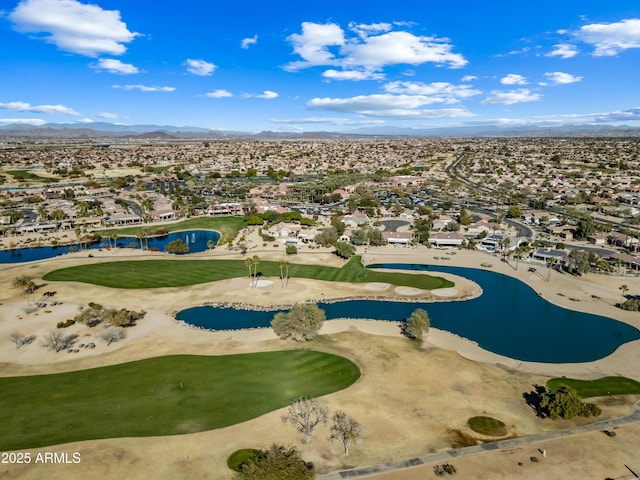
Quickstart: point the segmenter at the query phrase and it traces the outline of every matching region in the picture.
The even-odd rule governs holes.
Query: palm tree
[[[261,261],[260,257],[256,255],[255,255],[250,259],[252,259],[254,271],[254,286],[257,286],[257,268]]]
[[[143,230],[141,229],[137,231],[136,236],[140,243],[140,249],[143,250],[143,245],[144,247],[143,240],[145,238],[145,234]]]
[[[250,287],[254,286],[253,285],[253,273],[252,269],[253,265],[253,259],[251,258],[246,258],[244,262],[245,266],[247,266],[249,271],[250,283]]]
[[[210,251],[211,251],[214,245],[213,239],[212,241],[211,239],[207,241],[207,246],[209,250]]]
[[[285,279],[286,279],[285,283],[285,287],[288,286],[289,275],[289,271],[290,263],[287,261],[284,262],[285,272]]]
[[[285,262],[284,261],[280,261],[279,264],[280,271],[281,287],[284,288],[284,279],[283,270],[285,266]]]
[[[621,296],[621,301],[620,306],[621,304],[621,307],[624,302],[625,295],[629,288],[626,284],[624,284],[619,287],[619,291],[620,289],[622,293]]]

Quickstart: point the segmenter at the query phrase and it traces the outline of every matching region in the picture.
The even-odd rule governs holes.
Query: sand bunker
[[[424,292],[422,291],[424,290],[416,288],[412,287],[400,286],[395,288],[395,292],[402,295],[413,296],[420,295]]]
[[[267,280],[258,280],[249,284],[251,286],[259,288],[264,288],[272,285],[273,283],[273,281]]]
[[[365,287],[366,290],[375,291],[380,291],[385,290],[389,288],[390,284],[381,282],[371,282],[373,283],[368,283]]]
[[[455,296],[459,293],[457,289],[453,288],[442,288],[440,289],[436,289],[431,291],[431,293],[437,296],[442,297],[451,297]]]

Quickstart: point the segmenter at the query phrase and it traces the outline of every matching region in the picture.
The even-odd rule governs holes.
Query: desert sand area
[[[420,349],[400,335],[399,327],[392,322],[345,319],[326,322],[319,337],[303,346],[338,354],[357,362],[363,377],[349,388],[320,399],[333,411],[340,408],[357,419],[365,428],[364,438],[345,458],[339,445],[328,441],[328,428],[320,427],[310,444],[303,444],[292,426],[281,423],[282,409],[240,424],[217,430],[154,438],[125,438],[85,441],[30,450],[32,456],[40,452],[80,453],[81,461],[76,464],[0,465],[0,479],[77,479],[81,478],[228,479],[233,476],[226,466],[227,455],[240,448],[264,448],[275,442],[298,446],[305,460],[313,461],[320,474],[413,458],[493,438],[485,438],[468,429],[466,422],[470,416],[485,415],[500,419],[509,427],[507,437],[528,435],[585,424],[594,420],[551,421],[537,418],[521,396],[551,376],[564,376],[588,379],[620,374],[640,381],[640,341],[625,344],[606,359],[580,364],[547,364],[522,362],[492,354],[457,336],[432,328]],[[399,290],[380,284],[343,284],[292,278],[284,290],[277,278],[259,288],[251,288],[247,277],[176,289],[122,290],[83,284],[54,282],[40,290],[55,290],[58,303],[26,314],[27,298],[11,285],[14,278],[27,274],[38,282],[47,271],[76,264],[124,259],[128,255],[144,258],[165,258],[167,254],[124,251],[102,251],[89,259],[84,251],[47,261],[0,266],[0,376],[11,376],[71,371],[156,356],[181,353],[215,355],[296,348],[301,344],[278,339],[270,329],[209,332],[186,327],[173,320],[176,310],[206,303],[240,303],[264,306],[334,298],[383,296],[411,300],[453,301],[481,294],[479,286],[465,279],[443,274],[455,282],[455,288],[436,293]],[[596,432],[533,444],[509,451],[498,450],[452,460],[460,478],[499,479],[507,478],[556,479],[577,475],[583,478],[629,478],[625,464],[640,471],[637,456],[640,425],[634,423],[617,428],[615,438]],[[459,250],[447,260],[433,258],[446,252],[420,248],[372,248],[363,253],[363,263],[404,262],[476,267],[490,262],[492,270],[519,278],[553,304],[610,317],[640,327],[640,315],[617,308],[620,297],[619,285],[627,284],[631,294],[640,291],[639,278],[587,275],[577,278],[554,271],[532,274],[522,262],[517,269],[486,254]],[[109,346],[95,340],[96,348],[71,354],[49,352],[35,342],[17,349],[7,339],[13,331],[41,337],[92,300],[111,308],[144,309],[148,314],[127,332],[127,339]],[[639,396],[595,398],[603,413],[598,420],[630,414]],[[367,477],[382,480],[436,478],[431,464]],[[339,266],[341,261],[329,253],[306,252],[286,260]],[[243,258],[221,249],[188,256],[192,258]],[[74,325],[67,330],[88,339],[94,335],[88,327]],[[283,252],[255,251],[264,259],[283,259]]]

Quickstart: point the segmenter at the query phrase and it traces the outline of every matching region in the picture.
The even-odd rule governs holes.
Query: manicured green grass
[[[508,432],[505,424],[501,421],[492,417],[480,416],[468,418],[468,426],[475,432],[483,435],[495,437],[500,437],[506,435]]]
[[[604,377],[593,381],[564,378],[555,378],[548,380],[546,385],[549,390],[556,391],[561,385],[565,385],[574,388],[582,398],[586,398],[599,396],[616,395],[640,394],[640,382],[635,380],[623,377]]]
[[[245,223],[243,217],[235,216],[222,216],[220,217],[201,217],[189,219],[177,223],[167,224],[156,224],[144,227],[140,226],[118,229],[110,229],[98,230],[95,232],[104,238],[113,233],[124,236],[134,236],[142,230],[163,230],[169,232],[200,229],[219,231],[222,240],[227,237],[235,238],[239,229],[244,227]]]
[[[343,389],[354,383],[361,376],[358,367],[345,358],[321,352],[299,349],[285,351],[211,357],[186,355],[166,356],[112,366],[50,375],[0,378],[0,411],[5,413],[0,431],[0,451],[31,448],[89,439],[170,435],[215,429],[246,421],[287,405],[299,397],[317,397]]]
[[[50,272],[43,277],[47,281],[75,281],[111,287],[132,289],[145,288],[179,287],[244,276],[248,276],[248,269],[242,260],[207,260],[170,259],[166,260],[151,260],[111,262],[71,267]],[[289,270],[289,278],[306,278],[320,280],[360,283],[365,282],[383,282],[398,286],[406,286],[430,290],[439,288],[452,287],[453,283],[445,279],[424,274],[410,274],[394,272],[378,272],[366,269],[362,264],[360,257],[352,257],[342,268],[317,265],[291,264]],[[258,273],[263,276],[280,278],[279,262],[264,261],[259,264]]]
[[[241,449],[234,452],[229,456],[227,461],[227,465],[230,469],[235,471],[239,471],[241,466],[245,464],[249,460],[254,458],[261,454],[261,451],[256,449]]]
[[[13,176],[15,180],[30,181],[46,183],[52,183],[59,182],[59,178],[46,177],[42,177],[32,173],[27,170],[10,170],[5,172]]]

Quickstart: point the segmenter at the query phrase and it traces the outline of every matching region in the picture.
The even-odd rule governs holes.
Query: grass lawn
[[[0,411],[6,412],[0,432],[0,450],[24,449],[90,439],[170,435],[210,430],[236,424],[288,405],[296,398],[322,396],[348,387],[361,376],[357,365],[342,357],[310,350],[298,350],[222,356],[203,356],[181,355],[160,357],[112,366],[58,374],[0,378]]]
[[[591,381],[587,380],[580,380],[565,378],[555,378],[548,380],[546,385],[549,390],[556,391],[561,385],[565,385],[574,388],[582,398],[586,398],[599,396],[616,395],[640,394],[640,382],[635,380],[623,377],[604,377],[599,379]]]
[[[219,232],[222,240],[227,237],[235,238],[239,229],[244,227],[245,223],[243,217],[235,216],[222,216],[220,217],[201,217],[189,219],[177,223],[167,224],[155,224],[151,226],[138,226],[126,228],[97,230],[96,233],[103,237],[107,237],[111,233],[124,236],[136,236],[137,233],[143,230],[150,231],[162,230],[170,232],[185,230],[199,229],[214,230]]]
[[[178,259],[174,260],[150,260],[111,262],[89,265],[82,265],[53,271],[45,274],[44,281],[75,281],[111,287],[132,289],[143,288],[178,287],[244,276],[248,276],[248,269],[242,260],[197,260]],[[352,258],[341,268],[317,265],[291,264],[289,270],[289,278],[306,278],[320,280],[360,283],[365,282],[383,282],[398,286],[406,286],[430,290],[439,288],[452,287],[453,283],[445,279],[424,274],[410,274],[394,272],[377,272],[369,270],[362,265],[360,256]],[[259,264],[258,273],[263,276],[280,278],[279,262],[263,261]]]
[[[501,421],[492,417],[480,416],[468,418],[468,426],[475,432],[487,436],[498,437],[506,435],[508,432],[505,424]]]
[[[32,173],[27,170],[9,170],[5,172],[13,176],[15,180],[24,181],[30,181],[46,183],[54,183],[61,181],[57,178],[51,177],[42,177]]]

